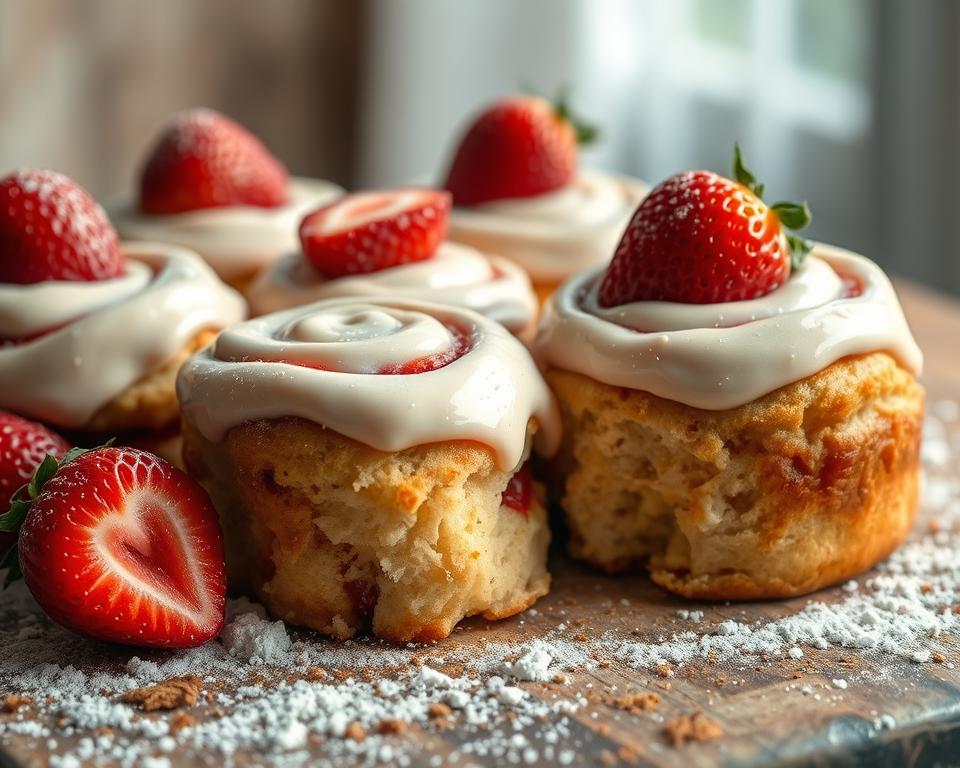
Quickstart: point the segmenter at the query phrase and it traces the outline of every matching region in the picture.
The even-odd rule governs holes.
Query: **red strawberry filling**
[[[299,234],[304,256],[324,277],[333,278],[356,274],[365,274],[431,258],[446,236],[451,199],[449,194],[438,190],[418,188],[395,189],[348,194],[306,216],[300,225]]]
[[[454,325],[447,326],[453,338],[453,343],[450,348],[438,354],[423,356],[404,363],[391,364],[382,367],[377,373],[389,375],[403,375],[424,373],[440,369],[460,358],[469,350],[472,344],[472,337],[470,333]]]
[[[501,504],[522,515],[527,518],[533,499],[533,480],[528,461],[520,467],[520,468],[510,479],[502,495]]]

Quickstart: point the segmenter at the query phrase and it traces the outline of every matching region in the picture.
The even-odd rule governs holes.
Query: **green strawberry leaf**
[[[785,201],[781,201],[770,206],[785,227],[792,230],[800,230],[807,226],[812,221],[812,216],[806,201],[800,204]]]
[[[734,146],[733,174],[736,181],[746,187],[761,200],[765,186],[759,183],[754,175],[744,164],[740,147],[738,141]]]
[[[600,136],[600,131],[596,126],[587,122],[573,112],[570,106],[569,97],[569,86],[562,86],[553,102],[557,117],[570,123],[574,130],[576,141],[579,146],[584,146],[595,142]]]
[[[806,202],[798,203],[779,201],[770,206],[785,230],[800,230],[809,225],[812,219],[812,214]],[[756,177],[744,164],[739,142],[734,144],[733,174],[736,181],[749,189],[753,194],[762,199],[764,185],[757,182]],[[785,232],[790,251],[791,263],[791,271],[795,271],[806,257],[812,248],[812,243],[790,231]]]

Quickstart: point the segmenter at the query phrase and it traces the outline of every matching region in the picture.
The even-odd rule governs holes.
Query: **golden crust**
[[[914,377],[883,352],[841,359],[822,371],[743,406],[725,411],[704,411],[638,391],[609,386],[570,371],[552,370],[546,375],[560,402],[565,428],[564,446],[552,467],[553,488],[568,516],[573,554],[613,573],[646,561],[654,581],[669,590],[694,599],[759,599],[803,594],[847,578],[872,566],[896,548],[910,529],[917,509],[920,440],[924,394]]]
[[[393,453],[380,452],[312,422],[294,417],[243,424],[229,431],[221,444],[211,444],[188,424],[184,423],[184,459],[189,470],[209,490],[223,522],[231,590],[252,593],[276,616],[343,639],[370,625],[377,636],[397,642],[434,640],[446,637],[461,618],[476,614],[498,619],[521,611],[549,590],[546,556],[549,534],[544,507],[539,499],[527,517],[500,506],[500,496],[511,474],[498,469],[489,447],[469,442],[431,444]]]
[[[101,408],[91,419],[82,431],[107,434],[135,430],[162,430],[178,422],[180,410],[175,390],[175,380],[180,367],[188,357],[213,341],[218,331],[207,329],[198,333],[171,359],[160,368],[145,375]]]

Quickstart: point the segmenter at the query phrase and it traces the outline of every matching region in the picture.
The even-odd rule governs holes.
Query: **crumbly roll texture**
[[[610,572],[619,572],[645,562],[656,584],[689,598],[718,600],[772,598],[802,594],[848,578],[874,565],[899,545],[914,522],[918,499],[919,451],[924,402],[923,388],[885,352],[842,359],[816,374],[735,409],[715,412],[697,409],[644,392],[609,386],[573,372],[552,369],[546,376],[559,401],[564,423],[564,447],[551,468],[552,487],[569,521],[571,554]]]
[[[198,333],[172,358],[159,368],[145,375],[101,408],[84,428],[83,432],[113,435],[120,432],[140,430],[162,430],[176,424],[181,417],[175,387],[177,373],[187,358],[213,341],[218,332],[210,328]]]
[[[222,517],[231,590],[255,595],[276,617],[343,639],[369,626],[380,637],[396,642],[437,640],[448,635],[460,619],[477,614],[493,620],[520,612],[549,590],[546,562],[549,534],[543,502],[537,497],[526,515],[499,504],[511,473],[500,470],[489,447],[469,442],[423,445],[395,453],[380,452],[305,419],[286,418],[246,423],[230,430],[220,444],[210,443],[188,423],[184,424],[184,458],[190,472],[207,488]]]

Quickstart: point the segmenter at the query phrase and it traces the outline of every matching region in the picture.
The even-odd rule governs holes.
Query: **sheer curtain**
[[[809,199],[815,215],[810,235],[863,251],[897,272],[960,291],[960,259],[954,232],[932,230],[936,214],[948,216],[960,196],[935,176],[938,170],[955,167],[959,152],[947,138],[957,121],[957,9],[947,0],[918,4],[887,0],[604,0],[489,0],[449,3],[438,0],[372,0],[368,6],[357,176],[362,185],[434,180],[442,177],[455,136],[469,114],[489,100],[529,82],[548,95],[562,84],[571,84],[577,109],[601,124],[603,141],[584,155],[586,164],[617,169],[655,181],[683,168],[702,167],[728,172],[733,141],[741,140],[749,164],[765,182],[772,198]]]

